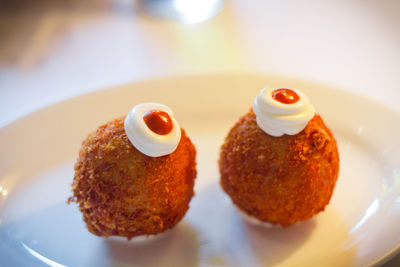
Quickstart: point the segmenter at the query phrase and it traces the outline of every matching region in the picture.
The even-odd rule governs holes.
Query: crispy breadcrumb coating
[[[173,227],[182,219],[189,207],[189,203],[194,193],[193,188],[196,175],[196,150],[183,129],[180,142],[176,150],[171,154],[160,157],[149,157],[138,151],[130,142],[125,132],[124,125],[124,117],[109,122],[101,126],[84,140],[75,167],[75,174],[72,186],[73,196],[68,201],[78,203],[89,231],[95,235],[108,237],[114,235],[130,238],[140,235],[147,235],[161,233]]]
[[[219,163],[221,178],[221,185],[224,190],[231,198],[234,204],[249,215],[266,222],[288,226],[296,222],[306,220],[324,209],[330,200],[337,180],[339,168],[339,155],[335,139],[319,115],[315,115],[303,131],[296,135],[284,135],[280,137],[274,137],[267,134],[258,127],[255,115],[251,109],[247,114],[238,121],[230,131],[221,148]]]

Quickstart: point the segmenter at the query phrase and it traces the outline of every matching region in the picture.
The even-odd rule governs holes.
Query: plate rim
[[[150,83],[157,82],[161,83],[167,81],[179,79],[226,79],[230,77],[249,77],[250,79],[254,77],[264,77],[268,82],[268,78],[271,78],[285,80],[307,84],[319,85],[337,92],[359,98],[362,101],[366,101],[372,103],[373,105],[386,113],[391,113],[400,120],[400,111],[393,107],[386,105],[382,102],[369,96],[358,93],[339,85],[332,85],[319,81],[314,81],[310,79],[304,79],[296,77],[283,75],[260,72],[232,71],[234,72],[212,73],[188,74],[189,75],[181,74],[160,76],[154,77],[150,77],[126,83],[117,84],[112,86],[96,89],[59,100],[28,113],[22,115],[0,126],[0,136],[3,131],[7,131],[8,128],[13,127],[32,116],[37,116],[40,112],[45,112],[56,106],[65,104],[83,97],[88,97],[100,94],[120,88],[125,88]],[[367,265],[369,266],[373,266],[386,263],[395,256],[400,253],[400,243],[399,243],[383,255],[372,262]]]
[[[161,82],[169,80],[182,79],[216,78],[229,77],[249,76],[258,77],[264,77],[267,79],[270,77],[277,79],[294,81],[307,84],[319,85],[341,93],[348,94],[355,97],[360,98],[364,101],[368,101],[373,103],[381,109],[394,114],[400,118],[400,111],[393,107],[386,105],[382,102],[369,96],[363,95],[353,91],[350,87],[345,87],[338,85],[325,83],[322,81],[314,81],[310,79],[306,79],[293,76],[253,71],[232,71],[230,72],[213,72],[209,73],[183,74],[164,75],[152,77],[148,77],[138,80],[124,83],[120,83],[106,87],[100,87],[96,89],[61,99],[55,101],[48,105],[39,108],[29,113],[23,114],[12,120],[0,126],[0,132],[5,128],[16,123],[21,120],[34,115],[45,110],[61,104],[65,104],[66,102],[73,101],[82,97],[87,97],[94,94],[99,94],[119,88],[123,88],[132,86],[136,86],[139,84],[144,84],[154,82]]]

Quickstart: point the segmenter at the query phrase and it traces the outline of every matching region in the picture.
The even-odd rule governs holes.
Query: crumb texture
[[[315,115],[303,131],[296,135],[284,135],[280,137],[273,137],[265,133],[258,127],[254,113],[251,109],[246,115],[239,119],[228,134],[221,148],[219,166],[221,178],[220,182],[223,189],[231,198],[234,204],[249,215],[257,218],[262,221],[288,226],[296,222],[306,220],[324,209],[330,200],[337,180],[339,169],[339,156],[336,142],[332,134],[319,115]]]
[[[138,151],[129,141],[124,129],[124,117],[109,122],[101,126],[84,140],[75,167],[75,173],[72,187],[73,195],[68,201],[78,203],[88,230],[95,235],[108,237],[114,235],[130,238],[140,235],[145,235],[161,233],[173,227],[182,219],[189,207],[189,203],[194,193],[193,188],[196,175],[196,150],[183,129],[180,142],[176,150],[168,155],[154,158],[145,155]]]

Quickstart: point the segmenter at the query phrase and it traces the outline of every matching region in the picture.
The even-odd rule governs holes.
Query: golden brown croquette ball
[[[180,142],[176,150],[171,154],[159,157],[150,157],[138,151],[129,141],[124,128],[124,117],[109,122],[101,126],[84,140],[75,167],[75,174],[72,186],[73,196],[68,200],[78,203],[88,230],[95,235],[108,237],[114,235],[130,238],[141,235],[147,235],[161,233],[173,227],[182,219],[189,207],[189,203],[194,193],[193,188],[196,175],[196,149],[182,128]]]
[[[339,167],[339,157],[336,142],[332,134],[319,115],[315,115],[303,131],[295,135],[283,135],[279,137],[274,137],[267,134],[257,125],[255,113],[251,110],[234,125],[227,136],[220,152],[219,166],[221,177],[221,185],[223,189],[231,198],[235,205],[247,214],[262,221],[287,226],[299,221],[303,221],[324,210],[331,198],[338,175]]]

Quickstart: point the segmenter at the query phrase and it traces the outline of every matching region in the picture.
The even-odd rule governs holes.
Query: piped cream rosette
[[[176,150],[181,138],[181,129],[178,123],[173,116],[173,111],[168,106],[156,103],[144,103],[135,106],[126,117],[124,123],[125,131],[130,141],[134,147],[144,154],[151,157],[158,157],[170,154]],[[173,124],[172,130],[167,135],[161,135],[154,132],[147,126],[143,118],[147,112],[152,111],[152,110],[163,111],[169,115]]]
[[[272,94],[274,89],[268,87],[263,89],[262,89],[255,99],[253,105],[253,110],[256,115],[256,121],[258,125],[263,131],[272,136],[277,137],[284,135],[282,134],[295,135],[302,131],[313,117],[316,111],[309,101],[308,97],[302,92],[298,90],[292,90],[298,94],[299,98],[297,102],[290,104],[285,104],[280,102],[273,98]]]

